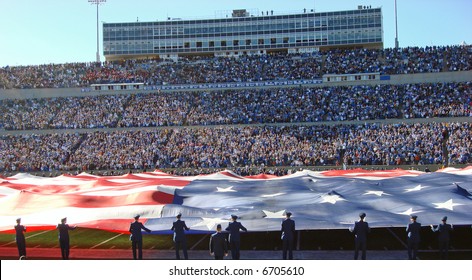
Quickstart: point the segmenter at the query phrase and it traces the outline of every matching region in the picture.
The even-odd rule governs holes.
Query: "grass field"
[[[300,250],[348,250],[353,249],[353,235],[347,230],[319,230],[315,231],[298,231],[298,235],[296,240],[297,246]],[[93,229],[79,228],[70,232],[70,248],[95,249],[130,249],[131,245],[128,234],[124,234]],[[401,250],[405,248],[406,237],[405,228],[373,228],[369,236],[368,244],[371,249],[378,250]],[[252,232],[241,234],[242,250],[277,250],[281,248],[280,232]],[[56,230],[26,232],[27,247],[34,248],[59,248],[58,235]],[[151,234],[145,234],[143,240],[143,249],[173,250],[172,234],[161,235]],[[472,250],[472,243],[470,239],[472,231],[469,225],[462,227],[456,227],[452,235],[451,248]],[[188,249],[203,250],[208,249],[210,234],[187,234]],[[421,248],[426,249],[435,249],[437,245],[437,235],[425,226],[422,230],[422,241]],[[0,234],[0,247],[8,246],[12,248],[16,246],[14,234]]]
[[[316,231],[299,231],[296,240],[296,249],[303,251],[336,251],[340,252],[353,250],[353,235],[348,230],[318,230]],[[70,243],[71,249],[86,249],[109,250],[109,254],[113,255],[113,249],[131,250],[131,244],[128,234],[124,234],[93,229],[79,228],[70,232]],[[368,250],[399,252],[405,251],[405,228],[374,228],[369,236],[368,241]],[[241,234],[241,250],[252,251],[281,251],[280,232],[251,232]],[[469,226],[455,227],[450,248],[450,259],[459,259],[472,260],[472,244],[471,240],[472,230]],[[26,232],[26,248],[41,248],[46,249],[59,247],[57,230]],[[420,245],[420,259],[438,259],[439,255],[437,251],[437,237],[430,229],[425,227],[422,231],[422,241]],[[163,250],[173,250],[172,234],[165,235],[147,234],[143,238],[143,248],[156,252]],[[203,251],[208,249],[210,234],[187,234],[187,241],[189,250]],[[0,234],[0,248],[4,247],[16,248],[14,234]]]
[[[131,242],[128,234],[123,234],[99,230],[82,228],[77,228],[77,229],[69,232],[70,236],[70,244],[71,248],[96,249],[126,249],[131,248]],[[56,230],[50,230],[46,231],[42,231],[28,232],[25,234],[27,247],[46,248],[54,248],[59,247],[58,234]],[[160,235],[146,234],[143,239],[143,249],[169,249],[173,248],[172,235]],[[0,234],[0,246],[16,246],[14,234]],[[206,235],[188,235],[189,247],[191,247],[198,243]],[[209,244],[205,242],[205,247]]]
[[[70,243],[71,247],[80,248],[97,248],[102,249],[123,248],[128,248],[132,245],[129,239],[129,235],[127,235],[111,232],[89,229],[79,228],[70,232]],[[48,231],[38,231],[25,234],[27,245],[29,247],[54,248],[59,246],[57,230],[50,230]],[[157,245],[155,244],[160,244],[165,237],[155,238],[159,236],[151,235],[144,238],[144,244],[145,248],[150,248]],[[16,246],[14,239],[15,238],[14,234],[0,234],[0,246]]]

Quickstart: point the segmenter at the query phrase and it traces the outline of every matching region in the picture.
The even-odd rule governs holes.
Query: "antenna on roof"
[[[395,44],[395,49],[398,49],[399,47],[398,36],[398,32],[397,15],[397,1],[395,0],[395,27],[396,31]]]

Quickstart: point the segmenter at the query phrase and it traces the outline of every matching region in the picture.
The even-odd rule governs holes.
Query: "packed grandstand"
[[[86,63],[53,64],[30,66],[3,66],[0,70],[0,89],[25,88],[60,88],[85,87],[91,84],[109,83],[140,82],[151,85],[162,84],[191,84],[225,82],[288,80],[320,78],[325,74],[335,74],[378,73],[391,75],[398,74],[431,73],[454,71],[467,71],[472,70],[472,53],[470,45],[442,47],[436,46],[422,48],[416,47],[377,49],[340,49],[321,51],[310,54],[289,54],[285,53],[230,57],[180,57],[177,61],[166,59],[129,60],[99,63],[92,62]]]
[[[280,175],[286,174],[295,168],[329,168],[448,165],[472,164],[472,129],[470,119],[472,115],[472,81],[413,82],[398,84],[313,85],[285,87],[260,87],[236,89],[135,92],[128,94],[110,92],[94,95],[85,92],[80,96],[44,97],[34,95],[35,88],[88,88],[91,84],[140,82],[146,85],[179,84],[201,84],[231,82],[276,81],[318,79],[327,74],[379,73],[385,75],[450,72],[472,71],[472,46],[464,46],[387,49],[350,49],[323,51],[307,54],[269,54],[233,57],[204,57],[182,58],[176,61],[154,59],[111,62],[5,67],[0,68],[0,87],[6,91],[13,89],[26,89],[34,93],[29,98],[1,98],[0,103],[0,172],[7,174],[19,172],[73,173],[85,171],[113,174],[135,170],[168,169],[169,172],[188,175],[212,172],[223,169],[230,169],[243,175],[265,172]]]

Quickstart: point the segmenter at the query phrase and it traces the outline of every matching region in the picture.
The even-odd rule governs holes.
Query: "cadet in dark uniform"
[[[228,255],[228,249],[227,240],[225,234],[221,232],[222,230],[221,224],[218,224],[216,228],[217,232],[213,234],[212,235],[210,239],[209,250],[210,248],[210,255],[214,256],[216,260],[221,260],[226,256]]]
[[[183,252],[185,260],[186,259],[188,259],[187,247],[186,238],[184,230],[188,230],[190,229],[186,226],[185,221],[181,221],[181,213],[180,213],[176,216],[177,220],[177,221],[173,222],[173,226],[172,226],[171,230],[174,231],[173,239],[175,248],[176,255],[176,259],[180,259],[180,256],[179,251],[181,247]]]
[[[290,212],[286,212],[286,219],[283,221],[281,226],[282,236],[281,238],[283,243],[283,259],[287,259],[287,251],[288,253],[288,259],[293,259],[293,249],[295,233],[295,222],[291,218],[292,213]]]
[[[453,225],[447,224],[447,216],[442,217],[442,224],[439,224],[436,228],[432,225],[430,225],[431,228],[433,232],[438,232],[439,234],[438,236],[439,248],[441,259],[448,259],[448,252],[450,237],[450,231],[454,230],[453,229]]]
[[[240,222],[236,221],[239,217],[235,215],[231,215],[231,221],[225,231],[229,231],[229,237],[230,247],[232,258],[233,259],[240,259],[240,230],[247,232],[247,230]]]
[[[132,245],[133,259],[137,259],[137,257],[142,260],[142,233],[141,231],[142,229],[149,233],[152,231],[145,227],[142,223],[138,221],[141,215],[137,215],[134,217],[135,221],[130,224],[129,232],[131,233],[130,240],[132,241]],[[138,257],[136,251],[136,249],[138,252]]]
[[[25,239],[24,232],[26,232],[26,227],[22,225],[21,224],[21,218],[17,218],[19,219],[16,219],[17,224],[14,228],[16,233],[16,237],[15,238],[19,254],[19,258],[22,259],[26,258],[26,243]]]
[[[354,259],[357,260],[359,254],[359,250],[362,250],[362,259],[365,260],[366,258],[366,250],[367,234],[370,233],[370,228],[367,222],[364,221],[366,214],[364,213],[360,213],[359,216],[360,217],[359,221],[355,221],[354,228],[350,228],[350,230],[355,236],[355,250]]]
[[[417,253],[420,241],[420,236],[421,224],[416,221],[417,220],[417,216],[412,214],[410,218],[411,222],[411,223],[407,225],[406,231],[407,233],[408,241],[407,239],[408,255],[409,260],[413,260],[417,259]]]
[[[67,222],[67,218],[66,217],[61,219],[61,224],[57,224],[57,229],[59,233],[59,240],[61,251],[62,259],[66,260],[69,259],[69,251],[70,245],[69,230],[73,230],[77,228],[76,226],[72,227],[69,226],[66,222]]]

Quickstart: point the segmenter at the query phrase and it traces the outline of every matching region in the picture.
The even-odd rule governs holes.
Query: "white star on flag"
[[[324,200],[320,203],[329,203],[334,204],[338,201],[347,200],[336,194],[331,195],[327,194],[328,195],[323,195],[321,198]]]
[[[423,211],[413,211],[412,207],[411,209],[410,207],[409,209],[403,212],[399,213],[396,214],[406,215],[408,216],[413,214],[415,213],[419,213]]]
[[[405,189],[407,193],[408,192],[418,191],[425,188],[427,187],[423,187],[420,185],[417,186],[413,188],[407,189]]]
[[[215,229],[215,226],[218,224],[228,222],[228,220],[227,219],[215,218],[203,218],[202,216],[202,221],[190,227],[192,227],[193,228],[201,226],[206,226],[208,229],[209,230]]]
[[[442,203],[431,203],[436,205],[435,209],[436,208],[442,208],[447,209],[453,211],[453,207],[455,206],[462,205],[464,204],[457,203],[453,203],[453,200],[451,199],[447,201]]]
[[[275,218],[279,219],[280,218],[284,218],[285,209],[277,212],[273,212],[265,210],[262,210],[266,216],[265,218]]]
[[[391,195],[382,191],[366,191],[368,192],[364,193],[364,195],[372,195],[370,194],[374,195],[379,196],[379,197],[383,195]]]
[[[279,196],[284,194],[286,193],[277,193],[273,194],[261,195],[261,197],[267,198]]]
[[[236,190],[233,190],[233,186],[232,186],[225,188],[217,187],[217,192],[236,192]]]

